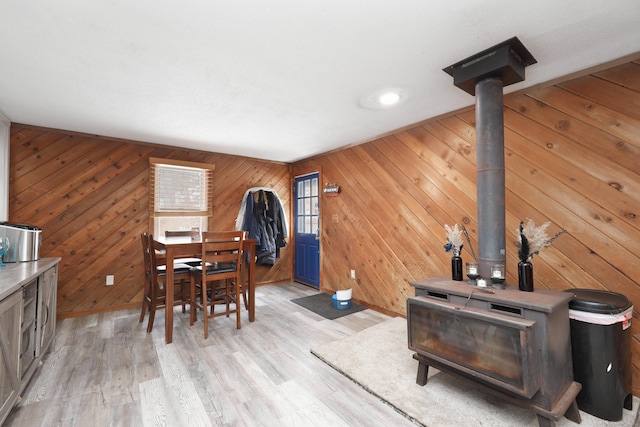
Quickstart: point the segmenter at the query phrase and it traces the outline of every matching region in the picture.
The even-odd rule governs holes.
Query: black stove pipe
[[[506,258],[505,197],[504,127],[503,104],[503,82],[501,78],[495,77],[485,79],[476,83],[476,161],[478,236],[479,251],[478,255],[479,273],[481,277],[489,278],[491,273],[491,265],[497,263],[505,263]]]

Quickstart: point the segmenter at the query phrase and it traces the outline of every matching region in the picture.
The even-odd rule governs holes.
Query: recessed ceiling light
[[[370,109],[385,109],[395,107],[407,98],[408,94],[406,90],[398,88],[385,88],[373,92],[360,98],[359,103],[360,106]]]
[[[388,92],[381,95],[380,95],[378,99],[379,103],[385,106],[390,106],[394,105],[398,103],[400,99],[400,95],[396,92]]]

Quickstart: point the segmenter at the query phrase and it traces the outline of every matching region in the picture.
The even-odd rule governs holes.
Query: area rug
[[[305,297],[290,300],[291,301],[319,315],[331,320],[354,313],[367,309],[365,307],[352,302],[350,309],[334,309],[332,301],[332,295],[322,292],[320,293]]]
[[[429,368],[428,384],[422,387],[416,384],[416,378],[418,362],[412,358],[412,353],[407,346],[407,332],[406,319],[398,317],[388,320],[345,339],[327,343],[310,350],[313,354],[391,406],[417,424],[429,427],[450,427],[472,426],[511,427],[515,426],[538,427],[537,416],[532,412],[485,393],[472,381],[453,374]],[[632,427],[636,418],[640,399],[633,397],[633,411],[623,410],[623,420],[618,422],[605,421],[581,411],[582,423],[578,425],[564,417],[556,423],[556,427]]]

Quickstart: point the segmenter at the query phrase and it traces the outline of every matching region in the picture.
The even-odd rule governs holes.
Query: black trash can
[[[579,409],[599,418],[611,421],[621,421],[623,408],[632,410],[632,378],[631,325],[633,306],[624,295],[612,292],[589,289],[567,289],[575,295],[569,306],[570,326],[574,380],[582,384],[582,389],[576,399]]]

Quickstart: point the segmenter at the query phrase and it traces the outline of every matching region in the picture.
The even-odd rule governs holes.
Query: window
[[[298,233],[309,234],[317,234],[319,223],[319,204],[318,181],[318,177],[314,177],[298,181],[296,197],[297,197],[297,221]]]
[[[150,158],[150,190],[149,194],[150,206],[150,215],[153,219],[153,233],[157,236],[164,235],[165,230],[190,230],[194,227],[198,227],[202,231],[206,231],[208,226],[208,219],[212,214],[212,178],[214,166],[209,164],[170,160],[166,159]]]

